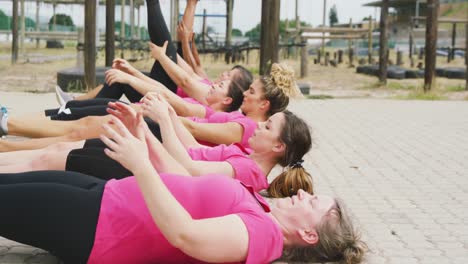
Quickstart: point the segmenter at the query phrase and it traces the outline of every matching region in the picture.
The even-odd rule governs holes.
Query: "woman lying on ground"
[[[289,103],[289,96],[295,96],[298,92],[294,77],[294,72],[284,65],[273,64],[270,76],[264,76],[253,82],[249,89],[243,93],[244,97],[241,107],[242,113],[236,111],[232,112],[217,112],[204,119],[198,118],[181,118],[185,125],[196,139],[200,142],[215,144],[230,144],[238,142],[248,149],[248,140],[257,126],[256,122],[262,122],[275,113],[283,111]],[[86,139],[97,138],[102,131],[101,125],[109,120],[109,116],[90,116],[74,121],[41,120],[37,118],[29,118],[21,119],[9,117],[7,121],[0,117],[0,126],[5,132],[5,125],[8,124],[8,134],[32,137],[50,137],[45,139],[21,141],[17,142],[0,141],[0,151],[9,151],[41,148],[57,142],[68,141],[76,141]],[[153,132],[160,140],[158,125],[150,124]]]
[[[101,137],[108,146],[105,153],[122,164],[136,176],[119,180],[106,181],[78,173],[54,171],[47,171],[0,175],[0,212],[0,236],[49,251],[68,263],[215,263],[269,263],[284,255],[296,261],[332,261],[343,260],[347,263],[360,263],[366,248],[357,234],[341,201],[327,196],[312,195],[300,190],[296,196],[279,199],[264,200],[249,187],[232,178],[213,175],[202,177],[182,177],[188,173],[172,159],[163,155],[150,161],[144,124],[140,115],[134,137],[118,119],[113,120],[117,130],[105,125],[106,135]]]
[[[253,135],[249,140],[251,151],[246,150],[237,144],[227,146],[207,147],[201,145],[190,135],[176,128],[181,125],[174,111],[161,98],[148,96],[143,105],[143,113],[149,116],[160,124],[162,134],[163,144],[168,152],[194,176],[213,174],[227,175],[253,187],[256,192],[267,188],[271,197],[295,195],[299,189],[312,193],[313,189],[311,176],[302,168],[303,156],[311,149],[311,138],[309,129],[306,123],[289,111],[280,112],[273,115],[265,122],[261,122]],[[65,170],[79,172],[103,179],[122,178],[132,174],[118,163],[107,157],[104,152],[105,145],[101,148],[97,147],[78,149],[65,149],[63,145],[61,149],[52,147],[44,150],[34,150],[27,152],[13,152],[0,154],[0,173],[45,170]],[[116,103],[112,112],[116,116],[131,130],[135,126],[137,113],[130,107],[124,104]],[[272,169],[277,163],[287,169],[276,178],[269,187],[267,177]],[[150,157],[156,157],[159,153],[153,153],[150,148]],[[154,136],[150,139],[157,141],[150,144],[160,143]],[[75,144],[68,144],[70,148]]]
[[[151,86],[138,87],[134,86],[130,83],[120,83],[118,82],[108,83],[93,90],[89,94],[82,97],[88,99],[94,98],[119,99],[125,94],[128,99],[132,102],[137,102],[149,91],[154,91],[155,87],[162,85],[173,92],[184,97],[188,94],[200,102],[205,103],[204,99],[210,88],[213,83],[203,77],[198,76],[190,66],[178,55],[163,17],[159,1],[147,1],[148,19],[148,26],[151,42],[162,47],[164,42],[168,41],[167,49],[164,51],[172,63],[167,63],[163,68],[160,62],[155,61],[149,77],[132,67],[125,61],[116,60],[113,66],[114,69],[108,71],[106,75],[110,74],[117,75],[119,70],[129,74],[138,79],[148,82]],[[242,88],[242,90],[246,90],[252,81],[252,74],[242,66],[237,65],[229,71],[223,72],[215,83],[227,80],[233,81],[231,85],[235,85]],[[193,24],[196,1],[189,0],[181,24],[185,24],[189,28],[193,28]],[[87,107],[92,106],[95,102],[93,100],[85,102]],[[58,92],[64,97],[71,98],[62,91]],[[183,56],[192,58],[195,54],[186,55],[184,52]]]

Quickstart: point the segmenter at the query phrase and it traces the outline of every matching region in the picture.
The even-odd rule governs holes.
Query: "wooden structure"
[[[380,27],[380,41],[379,46],[380,44],[379,53],[379,81],[383,84],[387,84],[387,72],[388,56],[387,58],[388,50],[388,39],[387,30],[388,24],[387,20],[388,16],[389,0],[383,0],[381,8]]]
[[[425,52],[426,50],[425,59],[425,67],[424,90],[425,92],[430,91],[434,82],[436,59],[437,33],[437,24],[439,9],[439,0],[428,0],[428,14],[426,22],[426,37]]]
[[[279,43],[279,32],[280,4],[280,0],[262,0],[261,32],[260,47],[260,75],[263,75],[269,73],[272,63],[278,62],[279,56],[278,57]]]

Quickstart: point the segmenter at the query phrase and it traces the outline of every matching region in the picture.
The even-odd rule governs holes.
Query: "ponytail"
[[[274,198],[278,198],[289,197],[293,195],[296,195],[298,190],[301,189],[309,193],[313,194],[313,183],[311,175],[301,166],[292,166],[294,167],[289,167],[274,179],[270,184],[267,190],[268,196]]]

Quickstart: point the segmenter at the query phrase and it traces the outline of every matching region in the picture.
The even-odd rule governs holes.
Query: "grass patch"
[[[28,93],[39,94],[43,94],[49,92],[45,90],[32,89],[30,90],[26,90],[24,91]]]
[[[451,85],[446,87],[446,91],[451,92],[458,92],[465,91],[465,86],[461,84],[456,84],[458,85]]]
[[[415,90],[416,88],[416,86],[409,84],[402,83],[398,82],[389,82],[386,87],[389,89],[400,90]]]
[[[330,95],[326,95],[321,94],[317,95],[307,95],[306,98],[309,99],[321,100],[328,99],[334,99],[334,97]]]
[[[379,81],[375,81],[377,82],[366,83],[363,85],[358,87],[358,89],[363,89],[367,90],[368,89],[373,89],[380,88],[382,86],[380,82]]]
[[[410,100],[427,100],[431,101],[440,100],[445,100],[448,98],[444,96],[439,94],[439,93],[431,91],[426,93],[421,90],[417,89],[419,90],[410,93],[406,95],[403,95],[394,97],[395,99]]]

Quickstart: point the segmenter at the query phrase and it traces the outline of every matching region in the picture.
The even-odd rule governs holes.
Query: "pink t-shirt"
[[[238,111],[234,111],[230,112],[216,112],[207,118],[187,117],[189,119],[195,122],[200,123],[223,123],[234,122],[240,124],[243,128],[243,134],[241,140],[240,145],[245,148],[250,148],[248,140],[254,133],[254,132],[257,127],[257,123],[251,119],[247,117]],[[213,146],[216,145],[208,142],[199,142],[202,144],[209,146]]]
[[[188,97],[190,96],[186,93],[185,92],[181,87],[177,87],[176,94],[181,97],[183,98]],[[210,86],[213,84],[210,80],[206,79],[204,79],[199,82],[204,83]]]
[[[183,100],[189,103],[196,104],[203,106],[205,109],[205,118],[207,118],[212,115],[212,114],[216,112],[209,106],[202,104],[196,100],[192,98],[188,97],[183,98]]]
[[[187,255],[180,250],[174,247],[167,241],[154,222],[147,208],[134,176],[119,180],[111,180],[106,184],[103,195],[93,248],[88,260],[89,264],[101,264],[178,263],[205,263]],[[235,214],[241,218],[248,230],[249,240],[247,259],[243,263],[253,264],[264,263],[269,263],[281,256],[283,247],[283,236],[279,227],[266,212],[270,210],[264,199],[254,192],[252,188],[228,177],[216,175],[200,177],[188,177],[162,174],[161,178],[168,188],[178,201],[190,214],[195,219],[200,219],[218,217]]]
[[[191,148],[187,150],[193,160],[214,161],[226,161],[233,167],[235,174],[235,178],[248,185],[252,186],[255,191],[259,191],[268,188],[268,183],[267,178],[263,171],[258,167],[257,163],[247,156],[249,152],[244,150],[237,144],[227,146],[223,144],[214,147],[198,148]]]

